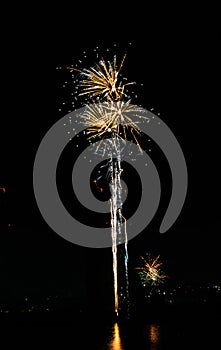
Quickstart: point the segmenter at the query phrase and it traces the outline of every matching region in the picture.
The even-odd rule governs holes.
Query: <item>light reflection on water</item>
[[[160,325],[158,324],[149,324],[144,330],[144,336],[145,342],[147,346],[147,349],[152,350],[160,350]],[[106,350],[125,350],[128,348],[127,347],[124,343],[123,339],[121,338],[120,329],[118,323],[115,323],[112,329],[112,337],[110,341],[108,342]]]
[[[174,317],[166,318],[162,320],[155,319],[146,321],[138,318],[131,320],[107,320],[100,318],[99,320],[93,318],[77,322],[71,334],[72,338],[74,334],[76,344],[82,345],[73,349],[100,350],[179,350],[204,349],[206,344],[210,344],[206,348],[210,350],[221,349],[221,339],[220,335],[221,323],[221,315],[216,318],[210,317],[206,314],[202,315],[195,314],[195,317],[178,317],[176,313]]]
[[[160,325],[156,324],[150,324],[149,326],[148,324],[147,330],[150,343],[150,350],[156,350],[160,349]]]
[[[215,318],[200,314],[193,317],[186,318],[176,317],[163,320],[152,320],[148,322],[139,319],[127,321],[120,320],[111,322],[104,319],[90,319],[78,320],[69,327],[61,327],[65,333],[64,335],[57,331],[57,324],[55,323],[56,330],[52,327],[46,327],[48,333],[51,328],[50,345],[52,340],[56,340],[56,346],[58,343],[57,338],[61,337],[62,345],[61,349],[68,349],[74,340],[74,346],[70,349],[101,350],[191,350],[206,349],[210,350],[221,349],[221,339],[220,335],[221,323],[221,316]],[[64,341],[68,346],[63,346]]]
[[[116,322],[113,327],[113,337],[109,343],[108,344],[108,349],[113,350],[124,350],[120,336],[119,330],[119,326]]]

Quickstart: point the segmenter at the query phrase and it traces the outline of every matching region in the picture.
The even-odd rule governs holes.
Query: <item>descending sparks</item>
[[[114,291],[115,311],[118,316],[118,284],[117,263],[117,234],[116,236],[117,228],[117,213],[116,209],[117,195],[117,188],[116,183],[117,179],[113,176],[112,178],[111,189],[111,193],[112,197],[110,200],[111,221],[111,227],[112,247],[113,264],[114,284]]]
[[[6,188],[4,187],[0,187],[0,191],[3,191],[1,192],[6,193]]]
[[[125,290],[125,298],[129,299],[129,291],[128,268],[128,256],[127,245],[128,241],[126,225],[126,219],[122,213],[122,192],[121,179],[120,179],[122,171],[120,157],[114,160],[112,159],[108,162],[110,163],[109,168],[110,185],[111,197],[110,201],[111,217],[111,224],[112,246],[113,263],[114,283],[115,309],[116,314],[118,315],[118,309],[119,305],[118,296],[118,276],[117,245],[124,242],[124,253],[125,251],[124,260],[124,267],[126,283]]]
[[[129,85],[135,84],[135,82],[124,83],[123,80],[119,80],[119,74],[123,66],[126,56],[125,54],[118,69],[117,67],[116,56],[114,56],[113,62],[107,62],[102,58],[99,63],[89,69],[85,69],[81,70],[70,67],[68,68],[72,71],[76,71],[80,72],[82,79],[80,85],[82,87],[82,91],[78,96],[88,95],[92,98],[98,98],[100,102],[101,100],[116,101],[120,100],[126,96],[125,87]]]

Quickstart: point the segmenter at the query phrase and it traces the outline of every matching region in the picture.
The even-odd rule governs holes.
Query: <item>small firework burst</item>
[[[103,58],[93,67],[80,70],[73,67],[67,67],[71,71],[78,71],[81,75],[81,81],[79,85],[82,89],[82,91],[78,96],[87,95],[93,99],[112,101],[117,101],[128,96],[126,95],[125,88],[129,85],[135,84],[135,82],[129,82],[125,83],[122,81],[126,79],[120,80],[119,75],[123,66],[127,54],[125,54],[118,69],[115,54],[113,62],[106,62]]]
[[[164,278],[168,278],[161,269],[162,263],[160,260],[160,255],[159,255],[155,258],[154,258],[149,255],[148,254],[146,258],[142,257],[140,258],[143,260],[144,264],[142,267],[138,267],[135,269],[140,270],[138,274],[140,278],[141,282],[144,287],[149,285],[150,286],[158,285],[164,283]]]

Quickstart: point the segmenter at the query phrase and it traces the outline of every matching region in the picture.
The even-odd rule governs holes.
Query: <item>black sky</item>
[[[151,23],[146,19],[127,20],[126,25],[119,22],[114,31],[97,30],[92,19],[87,25],[88,30],[82,31],[87,18],[67,20],[53,24],[30,19],[14,28],[13,33],[5,39],[1,83],[3,87],[0,148],[1,160],[0,185],[7,187],[7,194],[1,196],[1,213],[0,250],[2,284],[1,293],[14,296],[34,292],[74,290],[77,296],[88,295],[97,295],[96,282],[100,285],[98,296],[110,295],[106,286],[111,286],[111,251],[107,249],[103,250],[95,250],[76,246],[62,239],[50,229],[41,217],[34,199],[32,184],[32,172],[34,159],[39,143],[46,132],[61,115],[57,112],[59,79],[55,67],[75,63],[85,50],[89,51],[98,46],[104,50],[116,43],[122,52],[132,42],[124,75],[129,75],[130,79],[144,83],[143,93],[139,101],[146,109],[154,107],[176,136],[183,150],[188,167],[189,183],[187,198],[180,216],[170,231],[159,237],[154,228],[150,228],[129,243],[129,251],[131,255],[131,264],[147,250],[152,250],[161,253],[169,272],[176,280],[195,281],[216,281],[220,278],[219,239],[219,177],[218,173],[219,155],[218,141],[219,137],[219,111],[216,107],[218,98],[217,85],[219,71],[218,62],[218,36],[215,20],[206,25],[204,20],[191,13],[173,17],[171,21],[154,16]],[[12,228],[5,228],[8,222],[12,224]]]

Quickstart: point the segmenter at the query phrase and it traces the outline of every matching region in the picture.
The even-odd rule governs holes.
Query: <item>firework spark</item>
[[[125,54],[120,64],[119,68],[117,67],[116,56],[114,56],[113,62],[108,61],[107,64],[103,58],[102,58],[98,64],[91,68],[87,69],[80,70],[72,67],[67,67],[72,71],[76,71],[80,72],[82,78],[81,83],[78,85],[81,86],[83,91],[78,96],[87,95],[93,98],[97,98],[100,100],[117,101],[123,98],[127,97],[125,90],[125,87],[129,85],[135,84],[135,82],[131,82],[125,83],[122,81],[125,79],[119,80],[119,74],[121,71],[127,54]]]
[[[140,270],[138,273],[142,284],[143,286],[150,285],[156,285],[161,284],[165,281],[163,280],[169,276],[164,275],[163,271],[161,269],[162,263],[160,260],[160,255],[159,255],[155,258],[151,258],[149,255],[146,259],[143,257],[141,257],[144,263],[144,267],[137,267],[136,269]]]

